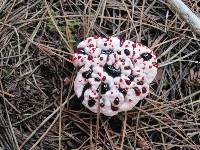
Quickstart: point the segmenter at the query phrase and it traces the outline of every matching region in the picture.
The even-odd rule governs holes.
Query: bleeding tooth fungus
[[[148,48],[139,43],[135,43],[131,41],[127,40],[122,43],[117,37],[111,37],[110,39],[98,37],[94,36],[95,37],[90,37],[83,41],[77,46],[77,50],[72,59],[75,67],[80,68],[75,79],[74,85],[74,89],[77,96],[83,98],[82,104],[86,107],[93,112],[97,113],[99,107],[101,113],[107,116],[112,116],[117,114],[118,112],[131,110],[139,101],[148,95],[149,91],[149,85],[153,80],[157,73],[157,59],[153,52]]]

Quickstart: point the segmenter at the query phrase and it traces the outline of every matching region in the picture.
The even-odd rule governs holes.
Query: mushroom
[[[112,37],[108,39],[95,36],[93,37],[88,37],[83,41],[78,44],[77,50],[72,59],[74,65],[78,69],[77,75],[74,82],[74,90],[77,97],[82,99],[82,104],[86,107],[91,111],[95,113],[99,112],[107,116],[112,116],[118,114],[119,112],[131,110],[138,102],[148,95],[149,91],[149,85],[153,80],[157,73],[157,59],[153,51],[139,43],[137,43],[127,40],[122,43],[117,37]]]

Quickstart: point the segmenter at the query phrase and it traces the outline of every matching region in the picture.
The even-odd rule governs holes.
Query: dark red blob
[[[138,85],[143,85],[145,83],[142,81],[137,82]]]
[[[136,96],[139,96],[141,93],[140,89],[137,87],[132,88],[134,89]]]
[[[95,81],[99,82],[100,80],[101,79],[97,77],[96,76]]]
[[[127,80],[125,81],[127,85],[130,85],[131,83],[131,81],[129,80]]]
[[[86,53],[84,49],[82,48],[78,48],[76,51],[77,54],[84,54],[85,56]]]
[[[88,60],[92,60],[93,58],[93,56],[89,55],[88,56]]]
[[[127,49],[125,49],[124,52],[126,56],[129,56],[130,55],[130,51]]]
[[[95,45],[91,44],[87,47],[95,47],[93,46]]]
[[[94,38],[97,39],[100,37],[97,35],[93,35]]]
[[[130,66],[125,66],[124,69],[127,70],[131,69]]]
[[[106,105],[103,103],[104,102],[100,103],[100,107],[104,107]]]
[[[101,86],[101,94],[105,94],[106,92],[110,90],[109,84],[107,83],[102,83]]]
[[[91,88],[91,84],[89,83],[85,84],[85,85],[82,92],[80,97],[78,98],[82,101],[84,98],[84,94],[87,89]]]
[[[106,76],[103,76],[102,80],[105,81],[106,80]]]
[[[111,104],[111,108],[113,111],[117,111],[118,109],[118,107],[116,107],[112,105]]]
[[[117,51],[117,54],[120,55],[121,55],[121,51]]]
[[[82,73],[82,76],[87,79],[90,78],[91,78],[92,70],[91,69]]]
[[[90,43],[92,40],[93,39],[88,39],[88,43]]]
[[[116,68],[112,65],[105,64],[104,67],[104,71],[108,73],[108,75],[113,76],[111,77],[116,77],[121,75],[121,70],[119,67],[118,69]]]
[[[141,54],[141,56],[145,62],[146,61],[147,61],[151,59],[152,57],[153,56],[149,53],[145,53]]]
[[[124,37],[120,37],[120,46],[122,46],[125,40],[124,41]]]
[[[158,63],[154,62],[152,63],[154,67],[158,67]]]
[[[148,90],[144,87],[142,87],[142,93],[146,93],[147,91]]]
[[[100,72],[96,73],[101,77],[102,74]]]
[[[101,54],[104,54],[109,55],[115,52],[112,51],[114,50],[101,50]]]
[[[118,92],[120,92],[125,96],[127,93],[126,89],[124,89],[120,87],[118,90],[120,91]]]
[[[99,85],[96,91],[98,94],[100,90],[100,87]]]
[[[116,97],[114,101],[114,104],[117,105],[118,105],[120,101],[118,97]]]
[[[88,101],[88,105],[89,107],[93,107],[95,105],[96,101],[92,98],[90,96],[90,99]]]
[[[77,60],[77,57],[72,57],[71,59],[73,62]]]
[[[132,81],[136,78],[134,77],[137,77],[137,75],[133,75],[131,73],[128,77],[130,81]]]

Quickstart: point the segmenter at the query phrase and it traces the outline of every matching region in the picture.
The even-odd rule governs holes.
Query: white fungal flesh
[[[93,112],[97,113],[99,108],[101,113],[107,116],[111,116],[115,115],[119,112],[131,110],[139,101],[148,95],[149,91],[149,85],[153,80],[157,73],[157,59],[154,53],[148,48],[139,43],[135,43],[131,41],[127,40],[122,43],[118,38],[112,37],[109,39],[98,37],[90,37],[83,41],[79,43],[77,51],[74,55],[72,59],[73,63],[75,67],[79,68],[74,84],[74,89],[77,97],[82,98],[82,104],[86,107]]]

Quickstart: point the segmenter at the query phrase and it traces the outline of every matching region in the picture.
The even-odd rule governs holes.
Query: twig
[[[120,150],[123,150],[124,143],[126,132],[127,116],[127,112],[125,112],[124,115],[123,128],[122,134],[122,138],[121,143]]]
[[[14,97],[16,96],[5,91],[1,91],[0,89],[0,93],[3,93],[1,94],[6,95],[13,98]]]
[[[189,9],[191,8],[189,8],[180,0],[169,0],[167,1],[170,7],[168,7],[174,9],[175,13],[176,11],[180,17],[190,26],[194,33],[197,33],[195,34],[200,35],[200,19]]]

